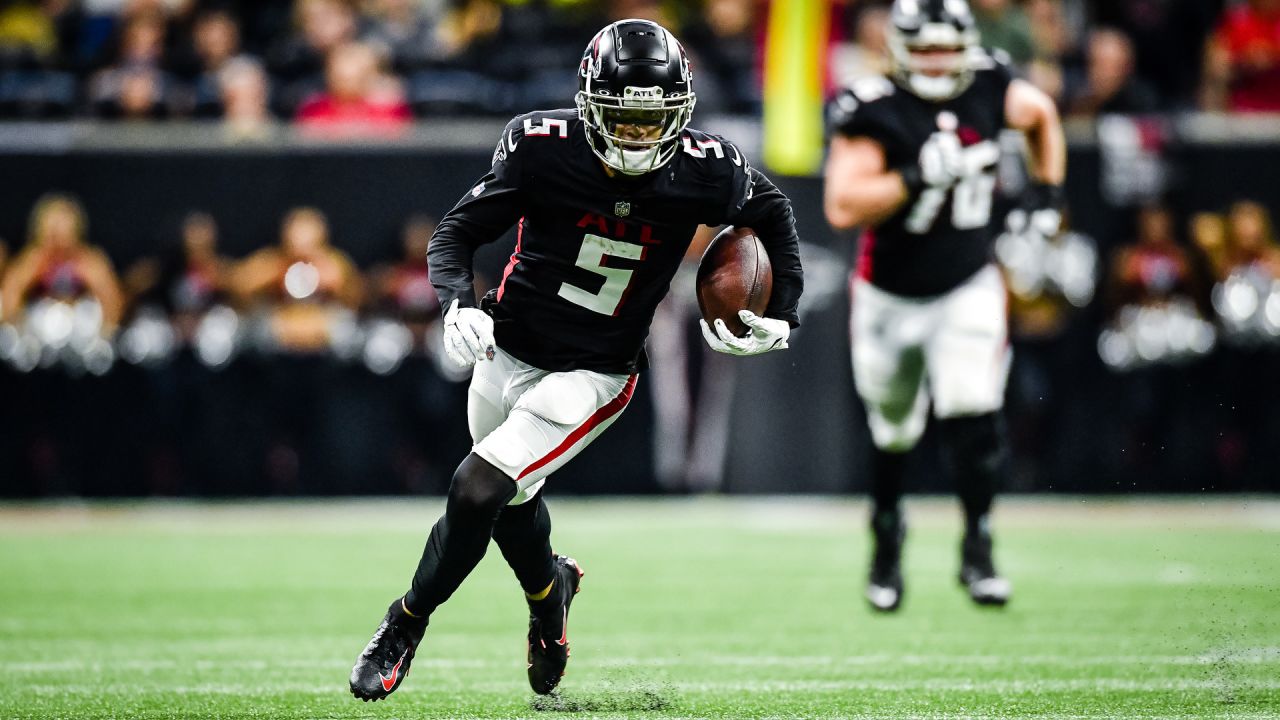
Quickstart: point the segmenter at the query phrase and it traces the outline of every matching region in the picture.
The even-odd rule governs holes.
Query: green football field
[[[1002,611],[972,607],[955,581],[958,512],[946,498],[911,503],[906,605],[896,617],[873,616],[860,596],[867,544],[862,503],[815,499],[572,501],[551,499],[557,550],[577,557],[587,572],[571,618],[572,660],[558,699],[535,701],[524,678],[525,613],[520,592],[496,549],[435,618],[404,686],[383,703],[362,704],[347,694],[347,673],[390,600],[404,589],[440,503],[419,500],[233,504],[0,505],[0,718],[294,718],[597,717],[832,718],[837,717],[1280,718],[1280,501],[1248,498],[1138,502],[1094,499],[1008,500],[997,510],[998,560],[1015,585],[1014,603]]]

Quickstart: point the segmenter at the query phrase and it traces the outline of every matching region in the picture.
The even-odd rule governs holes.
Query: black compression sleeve
[[[793,328],[799,325],[798,303],[803,290],[803,273],[800,259],[798,234],[790,201],[763,173],[750,169],[754,176],[754,187],[751,196],[729,222],[736,226],[751,227],[757,234],[769,256],[773,272],[773,286],[769,305],[766,311],[768,317],[786,320]]]
[[[442,309],[445,313],[456,297],[462,307],[473,307],[477,305],[473,286],[474,276],[472,265],[475,249],[498,238],[518,221],[522,211],[520,194],[517,189],[503,186],[491,171],[440,222],[432,239],[427,253],[431,281],[438,294]]]

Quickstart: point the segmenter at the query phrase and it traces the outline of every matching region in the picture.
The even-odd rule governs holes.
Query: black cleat
[[[872,531],[874,547],[866,593],[866,597],[873,609],[882,612],[891,612],[900,608],[903,592],[903,582],[900,564],[902,547],[905,537],[905,523],[900,512],[872,514]]]
[[[979,605],[996,606],[1003,606],[1009,601],[1011,594],[1011,583],[1005,578],[999,575],[994,566],[992,558],[992,540],[984,520],[975,531],[967,532],[962,542],[962,562],[959,578],[960,583],[966,588],[971,599]]]
[[[410,617],[403,608],[402,598],[397,598],[391,605],[372,638],[356,661],[350,676],[350,690],[354,696],[364,701],[376,701],[386,697],[400,686],[408,672],[417,647],[421,641],[427,625],[427,620]]]
[[[567,633],[567,618],[571,602],[580,588],[581,578],[584,574],[574,559],[558,554],[555,559],[556,574],[550,597],[536,603],[530,603],[530,623],[527,648],[528,678],[534,692],[545,696],[555,690],[564,674],[570,651]]]

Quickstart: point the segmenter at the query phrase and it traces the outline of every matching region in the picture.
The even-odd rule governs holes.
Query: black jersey
[[[769,254],[773,269],[773,291],[766,315],[798,325],[797,303],[803,287],[797,237],[790,201],[761,173],[750,166],[736,147],[719,136],[688,129],[681,136],[682,147],[665,167],[641,177],[609,176],[591,149],[575,110],[554,110],[518,116],[506,126],[493,157],[492,168],[439,223],[428,252],[431,277],[445,309],[458,297],[461,306],[474,306],[472,259],[477,246],[493,241],[518,222],[517,241],[491,308],[497,344],[521,361],[549,371],[584,369],[606,372],[633,372],[646,366],[643,346],[657,305],[664,296],[699,224],[753,227]]]
[[[949,190],[927,188],[911,197],[894,215],[873,228],[865,228],[859,250],[858,274],[878,287],[895,294],[917,297],[940,295],[956,287],[992,260],[992,249],[1000,225],[993,211],[997,164],[1000,154],[999,135],[1005,126],[1005,97],[1012,77],[1007,67],[982,51],[975,51],[976,74],[971,86],[955,99],[937,103],[922,99],[884,77],[870,77],[857,81],[834,98],[829,110],[832,131],[848,136],[874,138],[883,148],[888,168],[917,164],[923,144],[939,130],[955,131],[965,151],[966,176]],[[827,178],[827,182],[841,182],[841,178]]]

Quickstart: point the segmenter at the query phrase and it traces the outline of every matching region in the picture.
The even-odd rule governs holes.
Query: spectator
[[[221,90],[219,80],[219,72],[240,53],[240,32],[238,22],[225,10],[212,10],[200,14],[196,19],[191,34],[189,66],[187,71],[194,82],[194,94],[193,103],[195,116],[210,117],[219,115],[221,110]]]
[[[889,7],[874,5],[863,8],[854,14],[852,42],[841,43],[834,48],[831,65],[833,80],[843,88],[864,77],[884,74],[887,70],[888,52],[885,31],[889,21]]]
[[[1022,8],[1012,0],[972,0],[975,22],[981,36],[981,40],[983,48],[1003,50],[1018,67],[1025,67],[1035,57],[1036,51],[1033,41],[1030,23]]]
[[[231,276],[231,288],[243,305],[263,306],[267,312],[270,335],[278,346],[286,351],[300,353],[318,353],[329,347],[336,322],[359,306],[362,292],[360,279],[354,265],[346,255],[329,244],[328,225],[325,215],[313,208],[298,208],[288,213],[282,225],[280,246],[261,249],[236,266]]]
[[[700,70],[694,82],[698,86],[699,104],[705,111],[743,113],[756,111],[760,102],[760,80],[756,73],[757,7],[753,0],[708,0],[701,16],[682,31],[693,64]]]
[[[145,294],[168,313],[182,343],[193,342],[200,319],[211,307],[226,300],[229,278],[229,262],[218,254],[218,229],[213,217],[203,212],[191,212],[183,221],[180,242],[174,245],[160,263],[151,286]]]
[[[5,321],[16,324],[23,316],[25,310],[36,298],[46,298],[56,302],[71,303],[87,297],[96,300],[102,311],[101,329],[105,335],[113,332],[121,318],[123,301],[119,283],[110,261],[103,251],[86,243],[87,225],[83,209],[77,201],[65,195],[51,194],[41,198],[31,212],[29,238],[25,247],[13,260],[0,286],[0,305],[3,309]]]
[[[267,75],[259,62],[246,57],[240,57],[226,63],[218,75],[220,102],[223,112],[223,126],[228,139],[232,141],[257,140],[265,139],[270,133],[272,119],[268,107],[269,89]]]
[[[440,37],[445,55],[451,57],[458,57],[465,53],[474,45],[495,35],[501,26],[502,16],[502,7],[494,0],[459,0],[445,17],[441,27]]]
[[[444,56],[444,48],[438,33],[439,16],[430,12],[417,0],[374,0],[371,4],[373,8],[373,23],[362,39],[376,48],[385,57],[392,61],[398,70],[405,71],[417,69]]]
[[[376,54],[368,45],[351,43],[335,49],[330,55],[326,74],[327,92],[311,98],[299,109],[297,123],[310,134],[332,137],[343,137],[397,134],[405,129],[411,116],[398,81],[380,73]]]
[[[58,54],[59,46],[58,30],[50,13],[31,0],[11,2],[0,11],[0,62],[4,65],[47,64]]]
[[[1134,305],[1145,306],[1164,304],[1177,297],[1192,298],[1196,296],[1192,268],[1188,255],[1179,245],[1174,234],[1174,225],[1171,213],[1165,206],[1151,205],[1139,210],[1137,240],[1133,246],[1121,249],[1116,253],[1113,264],[1113,301],[1116,306]]]
[[[1158,104],[1154,94],[1134,73],[1134,58],[1132,44],[1124,34],[1114,29],[1097,29],[1090,34],[1087,47],[1087,65],[1084,78],[1073,91],[1068,89],[1068,114],[1089,117],[1105,114],[1140,114],[1154,112]]]
[[[1251,201],[1239,201],[1232,205],[1228,218],[1228,241],[1230,262],[1234,268],[1249,267],[1262,271],[1273,278],[1280,279],[1280,249],[1277,245],[1269,213],[1262,204]]]
[[[425,339],[425,330],[440,319],[439,301],[429,276],[426,253],[436,226],[434,218],[420,215],[411,218],[405,226],[401,246],[402,256],[398,263],[377,273],[378,304],[406,323],[415,334],[415,345],[421,346]]]
[[[1206,49],[1202,103],[1206,109],[1236,112],[1280,112],[1280,0],[1250,0],[1244,4],[1228,9]]]
[[[108,118],[141,119],[165,117],[168,113],[168,97],[169,79],[160,69],[164,59],[164,46],[167,30],[163,18],[154,14],[143,14],[129,20],[125,27],[119,56],[116,65],[98,73],[90,83],[90,96],[98,115]]]
[[[356,39],[358,32],[358,20],[351,6],[341,0],[297,0],[294,9],[294,20],[296,28],[293,33],[278,40],[268,55],[268,64],[272,74],[281,76],[286,81],[306,80],[317,76],[322,72],[326,58],[333,50]]]
[[[1215,282],[1221,282],[1231,273],[1231,256],[1226,220],[1222,215],[1210,212],[1202,212],[1194,215],[1189,224],[1192,241],[1195,246],[1202,254]]]
[[[1026,69],[1028,80],[1059,102],[1063,100],[1064,89],[1063,61],[1073,50],[1074,40],[1071,29],[1067,22],[1061,0],[1028,0],[1025,8],[1036,53]]]
[[[352,477],[351,471],[338,463],[361,441],[351,438],[343,419],[350,411],[340,386],[340,368],[331,351],[346,347],[355,331],[354,314],[362,299],[361,278],[350,259],[330,244],[327,219],[319,210],[304,207],[292,210],[282,222],[280,245],[258,250],[232,269],[232,292],[253,311],[259,349],[277,355],[264,368],[263,404],[267,411],[267,437],[272,446],[267,455],[267,484],[278,492],[296,492],[304,483],[315,490],[334,492],[334,477]]]
[[[1134,46],[1135,73],[1147,86],[1152,88],[1163,109],[1175,109],[1193,105],[1200,82],[1201,64],[1188,58],[1203,58],[1205,43],[1224,0],[1094,0],[1092,21],[1095,26],[1112,27],[1126,34]]]
[[[235,19],[225,11],[215,10],[204,13],[197,18],[192,35],[193,50],[201,65],[204,72],[209,73],[215,72],[240,52],[240,40],[239,27]]]

